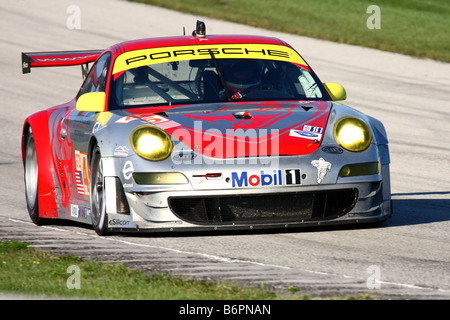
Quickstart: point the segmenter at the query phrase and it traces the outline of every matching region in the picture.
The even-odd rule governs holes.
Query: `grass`
[[[139,271],[131,270],[123,264],[108,264],[90,261],[83,261],[80,257],[70,256],[56,257],[50,253],[28,248],[28,244],[15,241],[0,242],[0,292],[9,292],[47,298],[94,299],[158,300],[272,300],[281,298],[278,294],[259,288],[245,288],[235,285],[220,283],[213,283],[201,280],[190,280],[165,274],[158,274],[148,275]],[[289,299],[308,299],[300,294],[295,293],[295,295],[290,295]]]
[[[155,5],[196,15],[226,20],[277,31],[333,41],[368,47],[415,56],[450,62],[450,39],[449,35],[450,25],[450,2],[439,0],[347,0],[283,0],[279,1],[271,0],[128,0]],[[369,5],[377,5],[380,10],[380,29],[369,29],[366,25],[372,21],[374,11],[367,12]],[[191,28],[195,27],[194,20]]]

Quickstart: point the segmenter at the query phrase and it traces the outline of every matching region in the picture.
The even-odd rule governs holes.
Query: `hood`
[[[323,139],[329,114],[331,110],[332,103],[323,101],[304,101],[284,102],[256,102],[234,103],[198,104],[197,105],[131,109],[126,110],[129,115],[138,118],[163,129],[170,134],[175,142],[179,141],[196,152],[215,158],[226,158],[281,155],[305,155],[316,151]]]

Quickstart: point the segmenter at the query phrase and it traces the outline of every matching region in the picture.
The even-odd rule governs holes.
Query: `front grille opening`
[[[250,223],[285,222],[298,222],[310,220],[315,220],[332,219],[346,214],[353,208],[357,200],[357,189],[347,189],[334,191],[312,192],[236,196],[206,197],[175,197],[169,198],[169,204],[171,211],[181,219],[192,223],[211,224]]]

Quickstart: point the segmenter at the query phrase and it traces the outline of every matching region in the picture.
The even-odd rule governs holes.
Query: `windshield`
[[[314,74],[305,68],[289,62],[284,61],[261,59],[216,59],[213,54],[209,59],[195,60],[183,60],[174,62],[154,63],[123,71],[114,75],[111,93],[117,108],[123,108],[139,106],[221,102],[230,101],[296,100],[326,100],[328,96]]]

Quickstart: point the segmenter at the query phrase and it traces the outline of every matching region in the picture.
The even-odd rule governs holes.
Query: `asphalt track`
[[[450,298],[450,79],[450,64],[369,49],[267,31],[117,0],[71,0],[57,1],[1,0],[0,5],[0,124],[0,240],[14,239],[29,242],[35,246],[61,253],[78,254],[85,258],[125,262],[136,268],[210,279],[239,281],[281,290],[294,286],[306,293],[324,296],[342,296],[360,293],[371,293],[383,298],[418,299],[446,299]],[[334,228],[262,233],[171,235],[97,237],[92,228],[63,223],[42,227],[33,226],[26,211],[20,148],[22,123],[26,116],[41,109],[68,101],[75,95],[82,81],[79,67],[39,69],[22,76],[20,55],[22,51],[43,51],[105,48],[120,41],[157,36],[181,35],[184,27],[189,34],[198,18],[206,21],[207,33],[263,34],[280,37],[300,51],[324,82],[338,82],[345,86],[348,96],[347,104],[379,119],[385,124],[390,139],[392,188],[394,217],[376,228]],[[68,29],[67,21],[74,23],[72,5],[80,9],[80,29]],[[361,12],[361,27],[365,27],[366,13]]]

